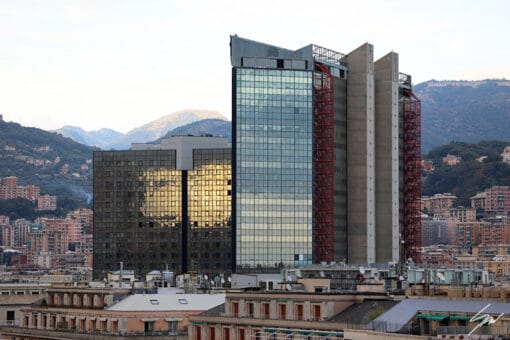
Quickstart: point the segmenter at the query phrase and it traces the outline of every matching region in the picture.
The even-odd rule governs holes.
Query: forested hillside
[[[432,160],[436,169],[432,172],[427,174],[423,177],[423,194],[426,195],[449,192],[457,196],[459,205],[470,205],[469,198],[476,194],[493,185],[510,185],[510,164],[503,163],[500,156],[505,146],[510,145],[510,142],[492,141],[483,141],[476,144],[472,144],[463,142],[452,142],[446,145],[434,148],[423,157],[426,160]],[[442,158],[448,154],[462,157],[460,164],[450,166],[442,163]],[[476,160],[483,156],[488,156],[482,161]]]

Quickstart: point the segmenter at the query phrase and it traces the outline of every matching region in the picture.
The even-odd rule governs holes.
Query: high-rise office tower
[[[411,163],[403,141],[414,138],[413,153],[420,131],[406,134],[405,109],[418,116],[419,112],[401,103],[417,102],[411,95],[409,78],[406,84],[400,80],[398,69],[398,55],[392,52],[373,63],[373,46],[367,43],[346,55],[320,46],[309,45],[297,50],[291,50],[232,36],[231,46],[233,113],[233,152],[234,188],[233,205],[236,271],[275,271],[284,266],[295,266],[324,261],[347,261],[351,263],[369,263],[397,261],[403,256],[401,246],[417,248],[417,238],[406,244],[404,222],[410,213],[405,204],[414,208],[419,198],[414,191],[406,196],[409,180],[405,175],[405,166]]]
[[[120,151],[99,151],[94,153],[94,278],[101,279],[110,271],[118,269],[121,261],[125,268],[135,270],[140,277],[152,270],[168,269],[178,273],[190,271],[200,273],[217,275],[231,271],[232,258],[231,253],[231,147],[225,138],[204,136],[178,136],[165,139],[159,144],[133,144],[132,150]]]

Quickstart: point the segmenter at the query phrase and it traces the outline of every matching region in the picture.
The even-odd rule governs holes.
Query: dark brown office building
[[[179,136],[166,139],[159,144],[133,144],[132,150],[120,151],[100,151],[94,153],[94,279],[102,279],[110,271],[117,270],[122,261],[125,269],[135,270],[136,275],[143,276],[150,271],[167,269],[176,273],[193,272],[215,275],[230,272],[232,260],[231,247],[231,185],[232,181],[231,162],[231,147],[225,138],[202,136]]]

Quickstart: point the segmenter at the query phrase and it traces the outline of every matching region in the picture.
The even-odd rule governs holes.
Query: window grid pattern
[[[276,271],[283,266],[297,266],[311,263],[312,255],[312,73],[306,71],[237,68],[236,75],[236,188],[236,266],[238,271],[248,270],[255,267],[259,270]]]
[[[231,204],[232,177],[231,164],[231,149],[196,149],[193,153],[193,170],[188,171],[188,204],[189,226],[190,261],[189,269],[193,271],[204,270],[210,273],[221,273],[231,267],[231,213],[232,209]]]
[[[167,265],[177,272],[181,267],[181,261],[182,187],[181,171],[175,170],[176,164],[175,150],[127,150],[129,151],[94,152],[94,276],[101,278],[109,271],[118,269],[119,262],[123,261],[125,269],[133,269],[140,275],[154,269],[162,269]]]

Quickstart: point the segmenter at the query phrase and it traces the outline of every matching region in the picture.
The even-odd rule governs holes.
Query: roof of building
[[[114,305],[108,308],[108,310],[121,311],[193,311],[208,310],[225,302],[225,294],[137,294],[133,295],[130,295]]]
[[[333,318],[333,321],[338,322],[342,322],[356,324],[368,324],[376,315],[380,315],[396,305],[400,301],[388,300],[375,300],[367,299],[362,302],[353,304],[349,307],[338,314]]]
[[[217,306],[202,313],[201,316],[208,316],[215,317],[222,316],[225,312],[225,303],[222,304]]]
[[[3,295],[1,296],[0,297],[0,306],[29,306],[36,303],[41,302],[44,298],[44,296],[38,295]]]
[[[475,314],[481,311],[485,307],[490,304],[483,312],[485,314],[499,314],[503,313],[508,314],[510,310],[510,303],[490,303],[486,301],[462,300],[426,299],[405,299],[374,320],[373,322],[374,330],[383,329],[390,332],[397,332],[413,319],[416,314],[420,311],[439,312],[462,313]]]

